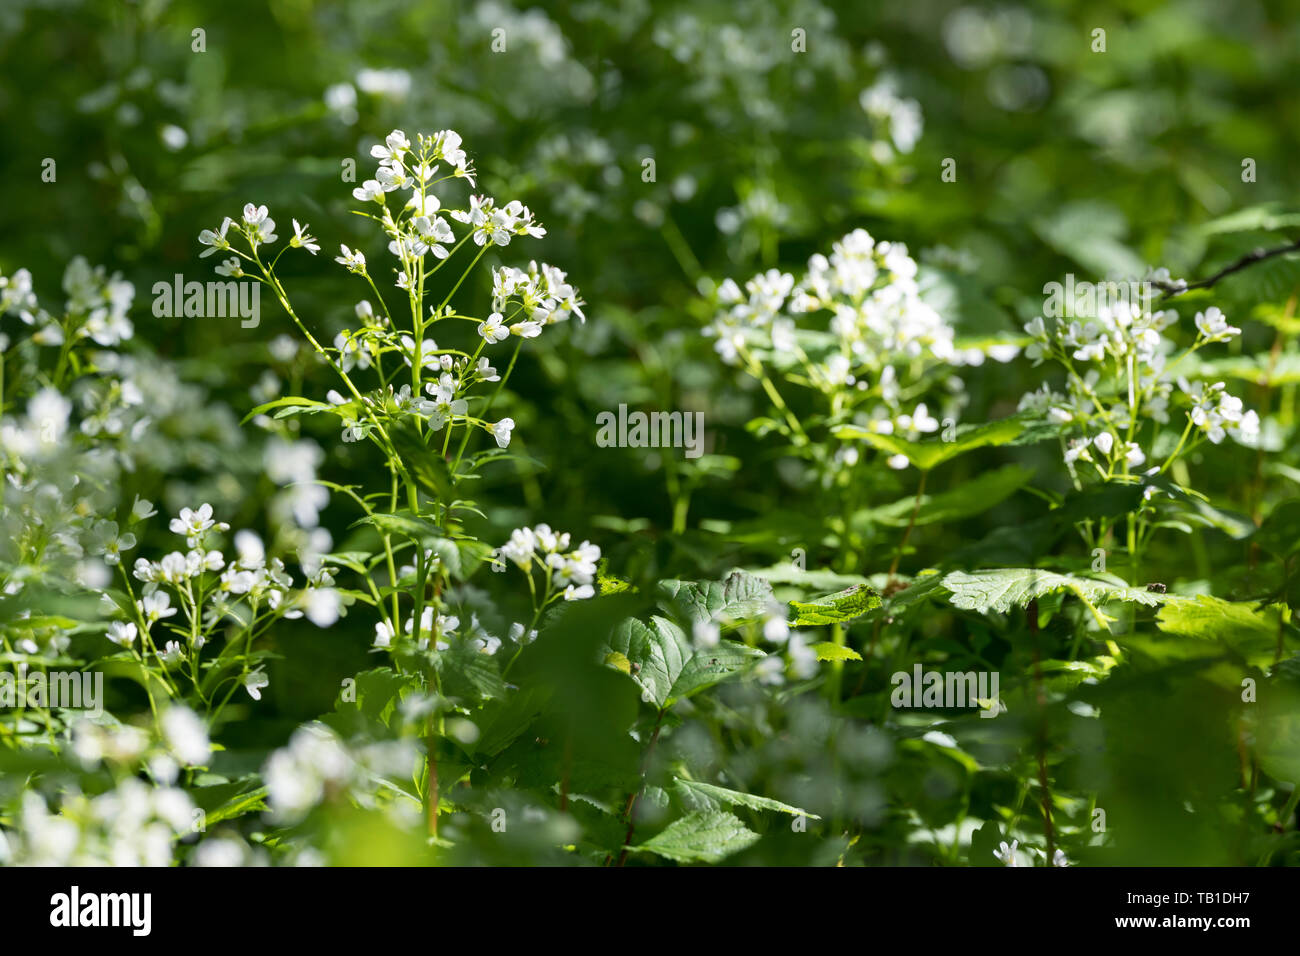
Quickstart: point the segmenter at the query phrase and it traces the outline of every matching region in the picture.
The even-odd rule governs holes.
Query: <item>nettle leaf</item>
[[[1150,606],[1162,603],[1167,596],[1138,588],[1133,588],[1103,580],[1028,568],[1005,568],[970,572],[954,571],[944,577],[942,584],[951,593],[951,603],[958,608],[986,613],[991,610],[1006,614],[1013,608],[1027,606],[1031,600],[1062,590],[1073,593],[1087,605],[1100,625],[1107,626],[1110,619],[1099,611],[1098,606],[1112,600],[1127,601]]]
[[[862,661],[861,655],[851,648],[829,642],[821,642],[810,646],[816,654],[818,660],[824,662],[847,661]]]
[[[847,622],[859,617],[880,606],[881,599],[878,593],[868,585],[857,585],[812,602],[790,601],[789,606],[792,626],[821,626]]]
[[[657,587],[661,607],[687,626],[708,621],[742,621],[761,616],[774,600],[771,584],[766,580],[741,570],[732,571],[722,582],[691,582],[675,580],[660,581]]]
[[[601,656],[608,665],[629,674],[643,691],[648,701],[661,709],[718,683],[743,670],[752,660],[765,656],[762,652],[739,643],[725,640],[710,648],[697,650],[682,629],[666,618],[653,616],[648,624],[634,618],[627,619],[616,627]]]
[[[638,852],[649,852],[682,863],[702,862],[715,863],[747,848],[759,840],[759,834],[748,829],[740,819],[731,813],[712,811],[694,811],[671,824],[650,840],[628,849]]]
[[[1201,640],[1218,641],[1244,656],[1251,665],[1264,667],[1271,663],[1280,633],[1287,627],[1291,613],[1286,605],[1274,604],[1262,607],[1246,602],[1232,602],[1206,595],[1199,595],[1194,598],[1170,597],[1158,614],[1156,622],[1161,630],[1177,636]]]
[[[911,520],[913,509],[916,508],[915,524],[919,526],[952,521],[979,514],[1000,503],[1029,482],[1035,473],[1033,469],[1014,464],[981,474],[977,477],[963,482],[955,489],[935,495],[924,495],[917,509],[915,496],[909,496],[887,505],[861,511],[854,518],[855,523],[861,520],[877,523],[890,527],[906,527]]]
[[[325,716],[322,721],[346,734],[350,732],[346,723],[336,721],[332,718],[358,714],[381,725],[390,726],[403,697],[412,692],[420,690],[421,682],[417,675],[398,673],[388,666],[358,673],[355,677],[354,698],[351,702],[340,699],[336,704],[334,714]]]
[[[438,666],[442,689],[446,695],[474,701],[506,697],[506,685],[500,674],[495,656],[487,654],[464,637],[451,638],[451,647],[439,655]]]
[[[805,810],[770,798],[742,792],[712,784],[675,777],[673,787],[684,796],[689,794],[692,798],[701,799],[713,810],[719,803],[745,807],[756,810],[768,810],[816,819],[822,819],[817,815]]]
[[[1006,445],[1019,437],[1026,427],[1026,419],[1014,416],[981,425],[957,427],[953,441],[946,441],[941,438],[925,442],[912,442],[893,435],[882,435],[857,425],[841,425],[832,430],[835,436],[843,440],[862,440],[890,455],[903,455],[914,466],[923,471],[928,471],[969,451],[988,446]]]
[[[426,543],[454,579],[461,581],[467,580],[492,553],[492,548],[485,543],[472,538],[438,538]]]

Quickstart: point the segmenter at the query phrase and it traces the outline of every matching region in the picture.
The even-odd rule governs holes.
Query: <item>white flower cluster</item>
[[[320,627],[330,627],[344,614],[344,598],[333,586],[333,569],[316,565],[305,588],[289,599],[294,580],[279,557],[267,560],[262,539],[252,531],[239,531],[234,538],[237,555],[229,562],[223,552],[211,546],[214,534],[230,530],[228,524],[214,520],[211,506],[205,503],[197,509],[182,508],[178,517],[171,520],[169,530],[186,538],[188,551],[172,551],[156,561],[137,558],[132,576],[145,584],[135,606],[137,618],[147,629],[184,611],[190,626],[183,631],[196,655],[206,645],[209,633],[226,617],[249,627],[259,614],[293,619],[304,617]],[[107,638],[130,650],[141,631],[135,621],[110,622]],[[157,655],[164,664],[174,664],[187,659],[191,653],[177,640],[168,640]],[[244,673],[243,684],[252,698],[259,699],[268,681],[264,672],[258,669]],[[251,618],[237,609],[241,600],[251,608]]]
[[[292,824],[300,821],[316,807],[334,798],[350,800],[365,806],[374,806],[379,774],[391,775],[395,779],[410,778],[417,758],[410,741],[385,742],[352,748],[325,724],[311,723],[296,728],[286,746],[273,752],[261,770],[268,792],[267,797],[273,818],[279,822]]]
[[[527,271],[511,267],[499,267],[493,274],[493,311],[487,320],[478,326],[479,333],[489,345],[498,342],[512,334],[525,338],[536,337],[544,326],[564,321],[576,314],[580,320],[586,320],[581,308],[584,303],[578,296],[577,290],[569,283],[564,272],[553,266],[531,260]],[[512,302],[519,306],[512,315],[522,312],[528,317],[522,321],[507,326],[504,313]]]
[[[74,340],[88,338],[100,346],[113,347],[133,337],[134,328],[127,316],[135,296],[134,285],[115,273],[109,276],[103,266],[91,267],[84,257],[78,256],[71,260],[65,270],[62,285],[68,297],[65,308],[66,318],[60,322],[40,307],[34,292],[31,273],[26,269],[20,269],[8,277],[0,275],[0,315],[13,313],[26,325],[37,327],[32,339],[37,345],[62,346],[69,335]]]
[[[1063,366],[1067,373],[1065,394],[1058,393],[1046,384],[1022,397],[1018,410],[1042,415],[1051,423],[1077,432],[1065,443],[1064,460],[1073,470],[1078,462],[1092,463],[1103,478],[1143,466],[1149,457],[1136,439],[1145,420],[1161,425],[1169,423],[1171,405],[1185,407],[1190,429],[1216,445],[1229,435],[1245,445],[1258,440],[1260,423],[1257,413],[1243,408],[1242,400],[1227,393],[1223,382],[1208,385],[1178,376],[1176,392],[1172,369],[1204,345],[1227,341],[1240,333],[1215,306],[1195,315],[1196,338],[1190,347],[1178,354],[1173,342],[1163,334],[1179,320],[1174,310],[1154,310],[1140,300],[1098,304],[1095,319],[1049,322],[1038,316],[1023,327],[1032,340],[1024,352],[1037,365],[1049,359]],[[1161,282],[1176,287],[1163,270]]]
[[[873,154],[879,161],[887,162],[891,157],[886,147],[890,145],[900,153],[911,153],[920,138],[923,128],[923,114],[918,101],[900,96],[897,91],[897,82],[892,75],[885,75],[859,95],[859,103],[866,114],[887,130],[888,139],[880,138],[873,145]]]
[[[501,546],[500,554],[530,575],[534,567],[542,567],[548,575],[548,588],[561,589],[565,600],[589,599],[595,595],[594,583],[601,554],[600,547],[585,540],[576,548],[570,549],[571,537],[569,533],[555,533],[545,523],[532,528],[523,527],[512,531],[508,542]]]
[[[717,337],[716,350],[728,364],[735,364],[751,344],[767,344],[779,351],[796,349],[795,318],[826,312],[839,348],[815,370],[817,385],[828,391],[857,383],[858,374],[879,373],[894,360],[927,355],[943,362],[958,362],[953,330],[920,296],[916,280],[917,266],[902,243],[876,242],[865,230],[858,229],[833,244],[830,256],[812,255],[805,276],[796,284],[794,275],[773,269],[748,281],[743,290],[731,279],[723,281],[716,293],[722,310],[706,333]]]
[[[715,349],[723,360],[762,378],[764,362],[797,383],[810,385],[827,396],[835,411],[880,434],[896,434],[912,440],[941,426],[927,402],[915,399],[936,383],[954,394],[953,404],[960,405],[962,382],[950,374],[933,383],[926,378],[952,366],[982,364],[986,355],[1007,362],[1019,352],[1014,344],[958,349],[952,327],[921,297],[917,279],[918,266],[901,243],[878,242],[860,228],[833,244],[831,255],[814,254],[802,279],[774,268],[751,279],[742,288],[729,278],[715,289],[716,316],[703,332],[716,339]],[[897,455],[890,466],[907,467],[906,457]],[[860,403],[874,401],[869,410]]]
[[[58,813],[51,813],[43,797],[32,789],[23,794],[21,809],[7,838],[0,841],[0,863],[25,866],[143,866],[160,867],[172,865],[174,841],[193,831],[194,805],[186,791],[172,786],[152,786],[138,779],[127,777],[114,788],[92,797],[79,794],[65,795]]]

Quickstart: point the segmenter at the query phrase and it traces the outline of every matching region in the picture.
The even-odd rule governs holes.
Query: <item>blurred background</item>
[[[368,224],[350,215],[352,187],[374,173],[368,147],[390,131],[459,130],[479,173],[479,192],[526,203],[550,231],[544,240],[510,248],[493,266],[537,257],[564,269],[587,301],[587,321],[556,327],[523,351],[504,407],[518,421],[520,446],[546,467],[483,489],[488,541],[540,520],[599,542],[623,575],[712,576],[738,563],[771,564],[803,546],[813,566],[828,543],[810,533],[799,471],[743,427],[765,403],[754,382],[720,364],[700,330],[711,314],[701,298],[714,282],[777,266],[793,272],[852,228],[904,244],[923,265],[926,294],[965,338],[1016,340],[1022,323],[1042,312],[1043,285],[1071,271],[1082,278],[1143,275],[1152,266],[1197,279],[1254,248],[1286,243],[1300,226],[1294,194],[1300,171],[1300,6],[1292,2],[1178,0],[1174,2],[836,3],[809,0],[522,3],[134,0],[5,0],[0,5],[0,274],[29,267],[39,296],[58,303],[64,266],[79,254],[136,284],[134,350],[175,362],[174,411],[156,469],[137,472],[123,496],[148,495],[167,513],[208,500],[227,522],[276,534],[275,445],[241,419],[262,400],[332,388],[329,374],[277,338],[295,330],[265,296],[258,329],[227,320],[154,318],[152,284],[213,277],[195,237],[249,202],[268,204],[285,237],[292,217],[311,224],[322,254],[286,257],[280,270],[302,316],[323,342],[351,324],[364,288],[331,260],[340,243],[378,251]],[[325,631],[288,629],[279,641],[311,646],[314,671],[274,673],[268,696],[285,728],[330,708],[334,687],[320,673],[350,674],[367,663],[368,619]],[[593,456],[596,413],[619,407],[705,411],[709,453],[694,462],[627,448]],[[1233,347],[1249,356],[1277,343],[1275,316],[1300,282],[1300,265],[1284,256],[1220,283],[1213,299],[1232,319],[1260,318]],[[967,421],[1007,415],[1042,376],[1023,361],[969,369]],[[287,438],[321,445],[320,477],[344,481],[373,456],[303,416]],[[969,521],[928,531],[926,548],[956,547],[1020,518],[1010,503]],[[318,527],[341,550],[355,515],[337,499],[321,510]],[[1212,479],[1231,490],[1252,479],[1255,456],[1238,448]],[[910,477],[881,473],[867,498],[888,503],[912,491]],[[488,310],[487,270],[463,289],[463,311]],[[944,479],[954,484],[988,464],[970,455]],[[1270,384],[1294,390],[1300,368]],[[1213,541],[1200,568],[1214,567]]]

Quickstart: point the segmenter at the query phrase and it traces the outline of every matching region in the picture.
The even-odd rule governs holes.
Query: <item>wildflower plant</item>
[[[1180,318],[1173,308],[1153,308],[1150,294],[1127,301],[1099,304],[1094,318],[1072,320],[1035,318],[1023,327],[1031,341],[1024,352],[1035,366],[1049,364],[1064,373],[1061,392],[1049,382],[1022,397],[1018,409],[1058,432],[1063,460],[1075,489],[1108,482],[1143,486],[1141,498],[1121,522],[1107,514],[1079,522],[1079,530],[1090,549],[1103,546],[1119,522],[1134,576],[1150,537],[1170,510],[1162,502],[1194,500],[1186,464],[1189,455],[1203,444],[1217,445],[1227,439],[1252,447],[1260,438],[1260,417],[1227,391],[1225,383],[1188,380],[1195,372],[1195,356],[1199,351],[1230,341],[1240,333],[1214,305],[1194,313],[1192,342],[1180,348],[1175,342]],[[1165,269],[1154,275],[1161,284],[1171,282]]]
[[[461,493],[485,463],[510,459],[515,420],[491,415],[513,371],[524,341],[573,316],[585,321],[582,299],[563,271],[535,260],[523,269],[502,265],[490,269],[492,310],[486,315],[464,314],[455,295],[489,252],[547,234],[527,206],[474,193],[453,202],[456,187],[476,185],[476,174],[457,132],[445,130],[411,140],[399,129],[369,150],[378,163],[374,176],[351,191],[360,215],[375,224],[386,241],[386,258],[368,258],[364,250],[341,244],[335,262],[364,283],[367,297],[354,308],[359,323],[323,345],[299,316],[275,267],[291,248],[316,255],[320,247],[306,225],[293,220],[293,234],[272,254],[278,227],[266,206],[247,204],[241,215],[199,235],[204,255],[222,255],[219,274],[261,281],[273,294],[309,345],[334,371],[341,387],[320,399],[292,396],[264,402],[253,415],[326,415],[338,420],[341,441],[373,443],[383,457],[390,478],[387,488],[331,486],[350,499],[379,538],[379,549],[325,556],[361,576],[362,589],[337,589],[340,601],[360,601],[375,611],[374,648],[422,677],[435,700],[423,730],[431,752],[451,702],[437,696],[453,670],[467,666],[463,653],[495,655],[504,637],[486,633],[475,616],[466,628],[449,598],[482,565],[493,549],[464,530],[463,518],[477,510]],[[525,570],[536,602],[533,621],[504,635],[516,657],[542,611],[555,600],[589,599],[600,549],[586,541],[570,552],[568,535],[554,536],[543,526],[516,531],[502,551]],[[437,776],[430,768],[422,785],[431,831],[437,827]],[[449,265],[456,277],[444,295],[431,291]],[[487,450],[469,450],[475,436],[487,440]],[[273,570],[268,595],[278,594]],[[534,567],[543,571],[540,585],[531,574]]]

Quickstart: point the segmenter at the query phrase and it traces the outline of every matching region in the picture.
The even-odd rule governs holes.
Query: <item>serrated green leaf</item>
[[[865,614],[881,605],[881,599],[878,593],[868,585],[857,585],[812,602],[791,601],[789,605],[792,626],[824,626],[850,621]]]
[[[1156,620],[1157,626],[1164,632],[1186,638],[1220,642],[1244,657],[1251,665],[1263,667],[1271,663],[1279,636],[1290,620],[1290,612],[1286,605],[1274,604],[1262,608],[1247,602],[1231,602],[1207,595],[1199,595],[1194,598],[1171,597],[1160,610]]]
[[[762,616],[773,601],[771,585],[765,580],[743,571],[732,571],[722,582],[693,582],[674,580],[661,581],[657,586],[660,606],[685,626],[707,622],[738,622]]]
[[[694,794],[713,802],[745,807],[756,810],[769,810],[812,819],[822,819],[817,815],[770,798],[742,792],[708,783],[675,777],[673,786],[677,790]]]
[[[817,659],[824,662],[845,661],[862,661],[861,655],[851,648],[829,642],[821,642],[810,646],[817,655]]]
[[[663,617],[652,616],[648,624],[631,617],[616,627],[601,657],[616,667],[620,659],[611,655],[620,655],[627,661],[631,677],[642,689],[649,701],[662,709],[736,674],[755,658],[764,656],[762,652],[732,641],[721,640],[715,647],[696,650],[691,641],[675,623]]]
[[[695,811],[671,824],[650,840],[629,849],[638,852],[650,852],[681,863],[703,862],[715,863],[754,844],[759,838],[758,834],[748,829],[738,817],[727,812]]]
[[[944,577],[942,584],[951,594],[951,603],[958,608],[986,613],[990,610],[1005,613],[1016,607],[1025,607],[1034,599],[1061,590],[1073,593],[1087,604],[1100,624],[1106,626],[1110,620],[1097,609],[1107,601],[1117,600],[1149,605],[1161,604],[1167,596],[1102,580],[1027,568],[1004,568],[970,572],[954,571]]]

